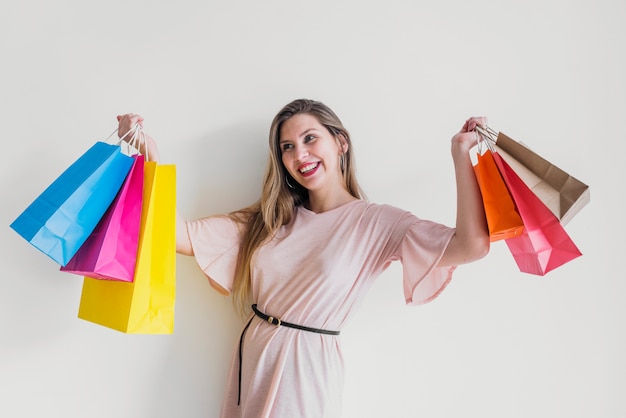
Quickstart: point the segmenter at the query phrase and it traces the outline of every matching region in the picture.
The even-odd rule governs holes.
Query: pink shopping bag
[[[144,172],[144,157],[140,155],[133,155],[134,161],[132,167],[115,199],[101,220],[85,242],[67,264],[59,270],[93,278],[132,282],[135,272],[141,218]]]

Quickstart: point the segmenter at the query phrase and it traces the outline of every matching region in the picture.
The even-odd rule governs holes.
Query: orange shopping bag
[[[516,206],[494,160],[491,148],[485,139],[479,142],[476,151],[477,162],[473,166],[474,170],[481,193],[489,231],[490,239],[491,242],[515,237],[521,235],[524,229],[524,225]],[[487,144],[483,152],[482,145]]]

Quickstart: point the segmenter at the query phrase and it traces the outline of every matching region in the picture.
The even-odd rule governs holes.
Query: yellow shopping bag
[[[173,332],[174,320],[176,259],[175,228],[176,204],[176,174],[174,165],[162,165],[155,162],[145,162],[144,171],[144,184],[141,221],[136,270],[133,282],[126,282],[102,280],[85,277],[83,285],[78,316],[82,319],[130,334],[169,334]]]

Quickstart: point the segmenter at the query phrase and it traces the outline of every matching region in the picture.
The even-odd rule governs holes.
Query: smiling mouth
[[[306,175],[312,172],[319,166],[319,162],[315,162],[317,163],[311,163],[304,165],[297,170],[303,175]]]

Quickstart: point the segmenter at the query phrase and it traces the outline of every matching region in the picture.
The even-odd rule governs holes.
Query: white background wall
[[[503,242],[495,243],[485,260],[459,268],[450,287],[436,301],[419,308],[404,307],[399,264],[393,265],[376,284],[362,309],[342,333],[347,367],[344,417],[626,417],[626,370],[624,240],[624,116],[626,112],[626,3],[617,0],[441,1],[291,1],[279,0],[228,2],[190,1],[49,1],[5,2],[0,15],[0,117],[6,151],[2,154],[0,223],[6,225],[0,240],[0,417],[116,417],[120,418],[213,417],[218,414],[228,363],[241,326],[228,299],[214,293],[192,259],[179,256],[175,334],[168,336],[125,335],[76,318],[82,278],[57,271],[59,267],[8,228],[10,223],[51,181],[96,140],[104,139],[116,126],[115,115],[132,111],[144,115],[146,131],[158,139],[163,162],[177,164],[179,209],[188,219],[237,209],[257,199],[266,158],[266,136],[272,116],[289,100],[304,97],[322,100],[339,114],[353,135],[359,177],[371,201],[401,206],[424,218],[454,224],[455,194],[449,139],[469,115],[488,115],[491,126],[521,141],[591,186],[591,202],[565,228],[585,255],[542,277],[520,273]]]

